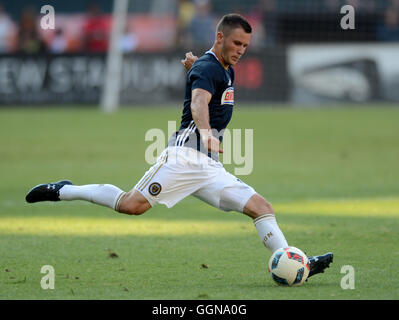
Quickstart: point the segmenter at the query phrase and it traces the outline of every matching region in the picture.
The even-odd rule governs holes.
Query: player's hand
[[[219,139],[215,137],[211,134],[205,134],[200,136],[204,145],[208,150],[210,152],[216,152],[223,153],[223,151],[220,145],[220,143]]]
[[[187,71],[191,68],[194,63],[198,58],[198,57],[193,55],[191,51],[185,54],[185,59],[181,60],[182,65],[183,64]]]

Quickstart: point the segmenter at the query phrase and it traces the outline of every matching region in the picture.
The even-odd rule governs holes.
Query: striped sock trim
[[[270,213],[271,214],[265,214],[254,219],[253,221],[255,225],[261,221],[267,219],[271,219],[275,218],[275,215]]]
[[[126,193],[127,192],[121,192],[118,197],[115,203],[114,210],[118,212],[119,212],[119,210],[120,202],[122,198]]]

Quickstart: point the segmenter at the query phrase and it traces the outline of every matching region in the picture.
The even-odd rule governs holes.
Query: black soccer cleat
[[[59,196],[59,190],[65,185],[70,185],[74,184],[71,181],[67,180],[63,180],[53,183],[41,184],[36,186],[30,190],[26,196],[26,201],[29,203],[33,203],[43,201],[60,201]]]
[[[333,253],[331,252],[326,253],[326,254],[318,256],[308,257],[309,263],[310,268],[308,278],[314,275],[319,273],[323,273],[325,269],[329,267],[330,263],[334,262],[333,261]]]

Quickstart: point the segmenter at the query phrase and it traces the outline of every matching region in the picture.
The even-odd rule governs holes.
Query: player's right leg
[[[145,197],[138,191],[138,190],[134,189],[129,192],[122,195],[115,209],[118,212],[127,214],[132,215],[139,215],[144,213],[151,208],[151,205]]]
[[[108,207],[119,212],[134,215],[141,214],[148,210],[151,206],[147,200],[140,193],[135,190],[133,190],[127,193],[115,186],[110,184],[93,184],[78,186],[67,180],[63,180],[58,182],[52,183],[41,184],[31,189],[26,196],[26,201],[29,203],[34,203],[44,201],[77,200],[83,200]]]

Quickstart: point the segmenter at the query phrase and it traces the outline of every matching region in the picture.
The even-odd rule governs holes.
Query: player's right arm
[[[192,117],[198,130],[199,130],[201,139],[204,145],[208,150],[210,152],[217,152],[224,153],[220,146],[220,142],[219,139],[213,136],[212,133],[209,120],[209,110],[208,106],[210,101],[212,97],[211,93],[206,90],[200,88],[192,89],[191,109]]]
[[[190,52],[185,53],[185,59],[182,59],[181,62],[186,69],[186,71],[190,70],[190,69],[196,60],[198,60],[198,57],[192,54],[191,50]]]

